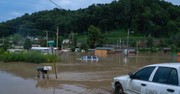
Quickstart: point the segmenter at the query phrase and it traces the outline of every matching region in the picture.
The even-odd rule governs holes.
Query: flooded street
[[[56,63],[57,67],[57,80],[54,74],[54,70],[50,71],[50,78],[48,79],[37,78],[37,75],[36,66],[41,66],[37,64],[25,63],[0,63],[0,94],[113,94],[111,90],[111,84],[112,78],[118,76],[128,74],[129,72],[133,72],[137,70],[141,67],[149,64],[169,62],[177,62],[179,58],[175,57],[174,58],[171,54],[153,53],[147,53],[143,54],[141,53],[137,55],[131,55],[128,57],[124,57],[123,55],[119,54],[111,54],[106,57],[99,57],[99,61],[97,62],[84,62],[80,60],[77,59],[84,55],[82,54],[62,54],[61,57],[61,62]],[[44,65],[48,65],[53,66],[53,64],[41,64],[42,66]]]

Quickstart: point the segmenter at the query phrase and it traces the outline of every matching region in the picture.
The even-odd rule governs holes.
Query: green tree
[[[31,49],[32,45],[31,40],[27,38],[26,39],[24,43],[24,49],[28,50]]]
[[[73,33],[73,31],[69,36],[69,37],[71,44],[71,49],[74,53],[77,43],[77,33]]]
[[[175,45],[179,47],[180,47],[180,32],[179,32],[175,34],[173,38],[174,42]]]
[[[102,46],[105,42],[106,41],[105,37],[101,34],[100,29],[92,25],[88,28],[88,37],[87,42],[90,48],[95,48],[97,46]]]
[[[0,47],[0,54],[2,54],[8,49],[3,45],[1,46]]]
[[[12,46],[12,44],[15,45],[22,45],[20,43],[22,39],[23,41],[23,36],[22,36],[19,34],[14,34],[10,36],[8,36],[8,41],[9,39]]]
[[[85,52],[87,52],[89,47],[86,43],[82,43],[84,44],[81,44],[80,50],[85,50]]]
[[[172,53],[177,53],[178,49],[178,47],[174,44],[171,45]]]
[[[147,39],[146,45],[148,45],[146,46],[150,48],[153,47],[153,38],[149,35]]]

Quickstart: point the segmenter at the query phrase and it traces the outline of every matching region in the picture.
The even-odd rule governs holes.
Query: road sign
[[[52,46],[56,43],[52,40],[48,41],[48,46]]]

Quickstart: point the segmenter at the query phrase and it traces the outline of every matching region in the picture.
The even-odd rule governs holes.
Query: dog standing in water
[[[42,74],[42,78],[45,78],[45,73],[47,76],[48,79],[49,77],[48,71],[53,69],[52,68],[51,66],[46,66],[42,67],[38,66],[36,68],[38,73],[37,77],[40,78],[40,74]]]

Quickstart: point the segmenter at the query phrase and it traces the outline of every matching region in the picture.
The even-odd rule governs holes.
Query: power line
[[[58,9],[62,9],[61,6],[54,2],[55,1],[50,0],[48,0],[56,6],[60,8]]]

